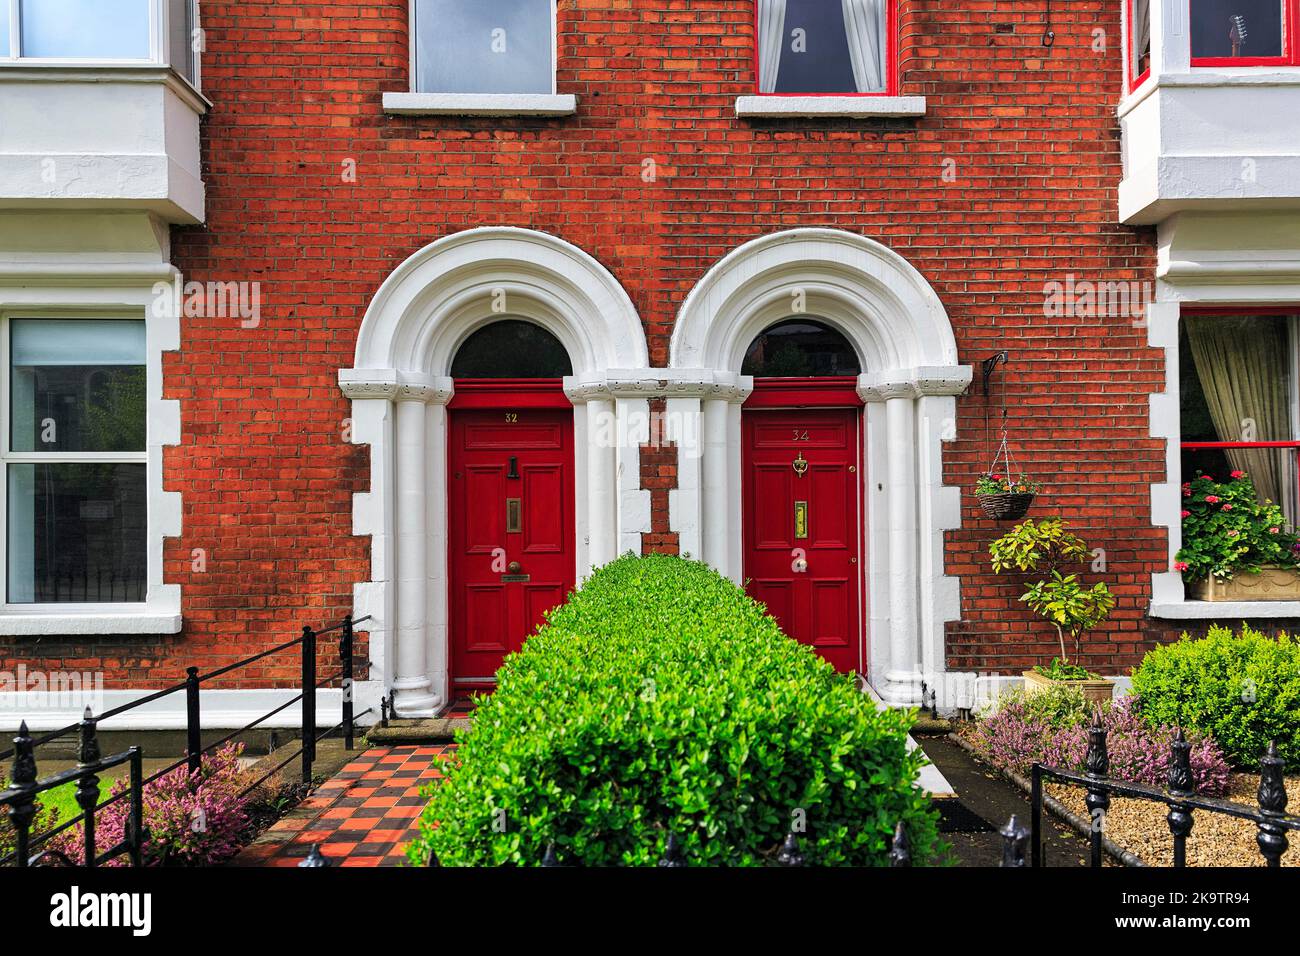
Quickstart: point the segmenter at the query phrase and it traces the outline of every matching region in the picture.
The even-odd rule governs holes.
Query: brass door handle
[[[510,574],[516,574],[520,572],[521,566],[518,561],[510,561],[507,567],[507,572]]]

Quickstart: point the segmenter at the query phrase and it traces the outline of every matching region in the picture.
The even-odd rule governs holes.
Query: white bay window
[[[197,13],[195,0],[0,0],[0,62],[26,65],[71,63],[80,64],[168,65],[193,83],[196,79]]]

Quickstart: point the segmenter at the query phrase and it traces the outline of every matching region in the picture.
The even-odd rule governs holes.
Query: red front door
[[[562,602],[573,587],[575,572],[574,537],[573,420],[572,408],[465,409],[451,409],[449,461],[449,572],[451,671],[455,683],[491,680],[507,653],[518,650],[543,619],[545,613]]]
[[[861,585],[859,500],[860,408],[745,409],[743,413],[744,481],[744,571],[750,595],[765,604],[787,635],[813,646],[840,671],[861,671],[859,611]]]

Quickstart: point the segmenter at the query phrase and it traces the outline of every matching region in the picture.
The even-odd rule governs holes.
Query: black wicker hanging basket
[[[1000,493],[977,495],[978,500],[985,513],[992,519],[1003,521],[1009,521],[1021,519],[1027,514],[1036,496],[1035,493],[1004,492]]]

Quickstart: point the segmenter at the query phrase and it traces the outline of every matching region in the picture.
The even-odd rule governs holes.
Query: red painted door
[[[860,527],[859,514],[860,408],[759,410],[746,408],[743,413],[744,465],[744,571],[750,595],[765,604],[787,635],[813,646],[840,671],[860,671]]]
[[[451,670],[455,683],[492,679],[507,653],[518,650],[543,619],[545,613],[562,602],[573,587],[575,571],[574,538],[573,409],[521,408],[517,410],[451,410],[449,465],[449,573]]]

